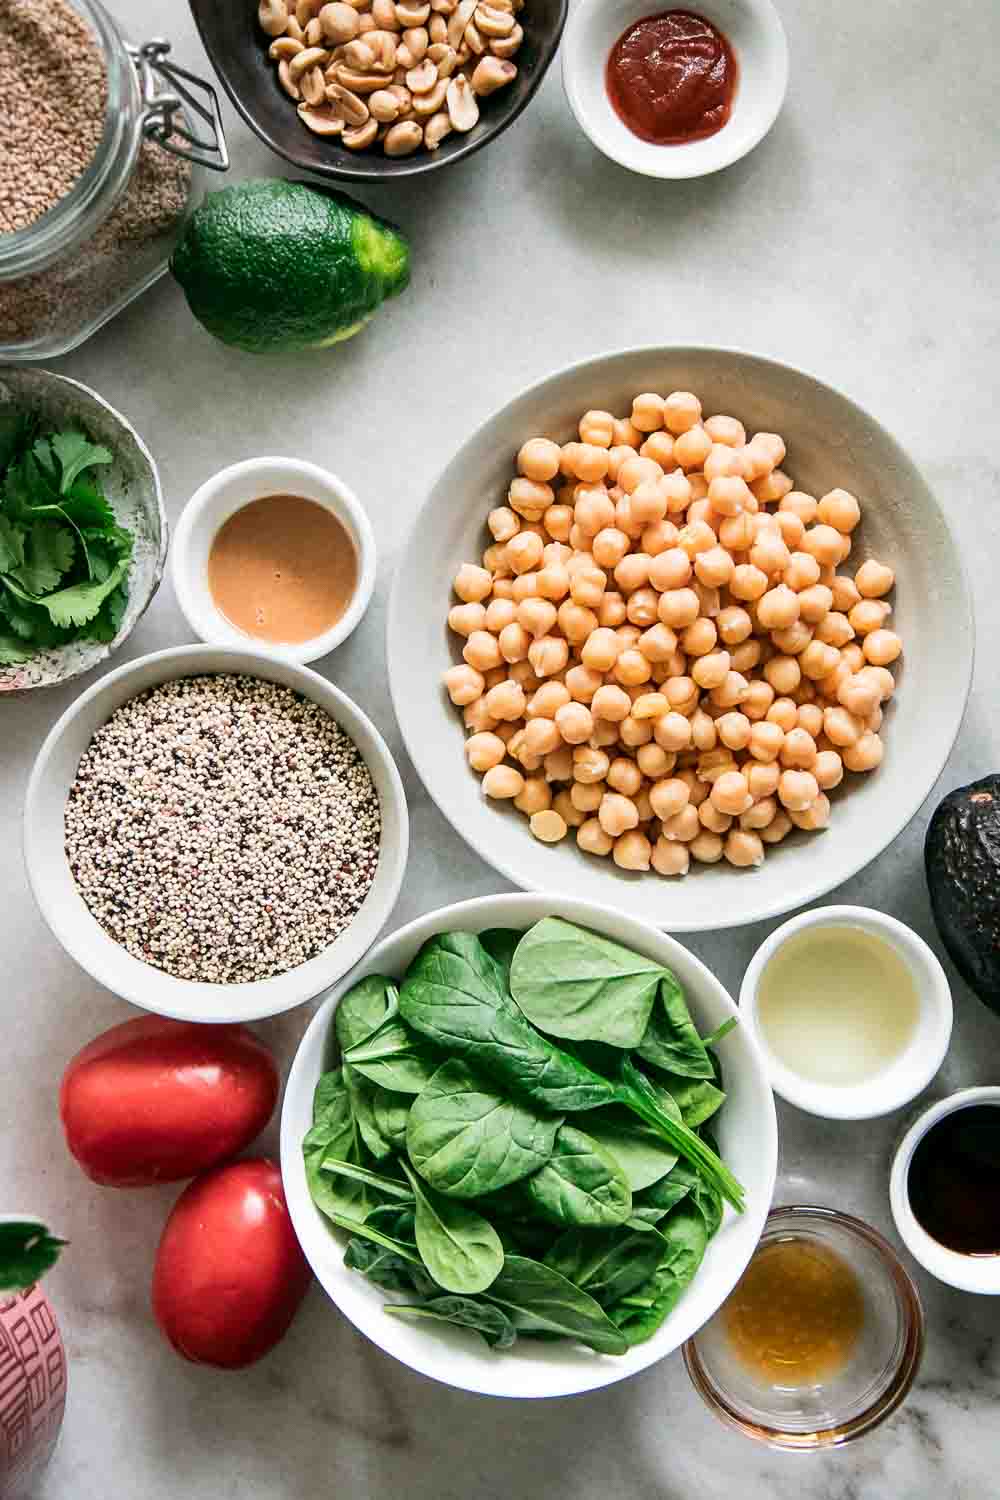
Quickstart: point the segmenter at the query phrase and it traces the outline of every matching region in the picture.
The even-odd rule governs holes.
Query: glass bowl
[[[771,1210],[757,1251],[780,1240],[805,1239],[833,1251],[853,1269],[863,1294],[865,1318],[858,1341],[846,1364],[823,1382],[782,1386],[765,1381],[733,1354],[724,1323],[725,1306],[683,1347],[688,1375],[708,1406],[727,1425],[774,1448],[795,1451],[815,1451],[842,1445],[869,1431],[898,1408],[910,1390],[920,1362],[924,1341],[924,1314],[916,1287],[885,1238],[860,1220],[825,1207],[789,1206]]]

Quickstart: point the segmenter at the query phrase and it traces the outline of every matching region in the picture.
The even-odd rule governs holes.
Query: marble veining
[[[993,643],[1000,628],[995,386],[1000,337],[995,271],[1000,177],[995,135],[995,7],[959,0],[947,8],[843,0],[835,7],[783,2],[792,74],[786,109],[762,146],[734,168],[702,181],[662,184],[631,176],[595,154],[568,114],[556,66],[527,114],[490,150],[424,182],[359,194],[406,227],[414,242],[414,284],[359,338],[331,353],[257,360],[219,347],[196,327],[168,279],[57,368],[94,386],[129,418],[157,456],[171,517],[211,471],[264,450],[308,457],[341,473],[369,507],[380,551],[379,589],[362,629],[320,668],[369,712],[398,755],[412,809],[413,854],[393,925],[454,899],[501,890],[505,884],[454,835],[424,794],[399,745],[384,676],[382,636],[390,570],[408,564],[400,541],[423,492],[465,434],[528,381],[562,364],[619,346],[664,341],[733,344],[799,364],[866,404],[906,445],[938,491],[963,543],[976,595],[981,649],[975,692],[961,739],[932,801],[881,859],[828,899],[875,905],[911,923],[944,956],[933,929],[922,872],[922,833],[937,795],[1000,764]],[[446,1390],[410,1373],[367,1344],[314,1289],[285,1343],[256,1369],[228,1376],[183,1364],[160,1342],[147,1305],[153,1252],[175,1189],[115,1193],[90,1186],[66,1155],[56,1117],[57,1078],[70,1054],[129,1009],[82,974],[51,941],[32,905],[20,862],[19,808],[33,753],[79,684],[3,704],[0,845],[5,1042],[0,1109],[2,1208],[38,1211],[73,1243],[47,1287],[60,1315],[70,1361],[67,1417],[61,1444],[37,1500],[315,1500],[325,1494],[439,1500],[674,1500],[726,1495],[748,1500],[978,1500],[1000,1495],[1000,1299],[971,1298],[919,1278],[928,1318],[928,1353],[912,1399],[886,1427],[847,1451],[815,1459],[771,1454],[724,1430],[699,1403],[677,1357],[611,1389],[557,1403],[503,1404]],[[834,1202],[890,1233],[886,1171],[903,1118],[837,1127],[781,1107],[780,1201]],[[957,1000],[953,1049],[931,1093],[999,1079],[1000,1025],[949,971]],[[183,64],[205,66],[188,9],[174,0],[110,0],[133,35],[168,34]],[[771,923],[690,941],[732,991]],[[119,660],[190,639],[166,582]],[[237,176],[278,174],[284,169],[224,107]],[[286,1063],[309,1018],[309,1007],[260,1028]]]

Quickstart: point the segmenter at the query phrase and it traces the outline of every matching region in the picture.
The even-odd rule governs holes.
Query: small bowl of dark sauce
[[[966,1291],[1000,1296],[1000,1086],[965,1089],[931,1106],[909,1127],[897,1151],[890,1178],[890,1198],[897,1229],[913,1256],[937,1279]]]
[[[752,149],[770,129],[785,97],[788,73],[787,43],[779,16],[770,0],[699,0],[690,8],[657,9],[650,0],[581,0],[571,13],[563,44],[563,80],[569,103],[582,129],[602,152],[630,170],[664,179],[703,176],[731,164]]]

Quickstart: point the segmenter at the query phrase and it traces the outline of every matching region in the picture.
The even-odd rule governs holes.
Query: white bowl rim
[[[795,364],[735,346],[678,344],[672,345],[650,344],[607,350],[551,371],[508,399],[469,434],[433,478],[400,549],[400,557],[411,553],[414,539],[424,524],[423,512],[442,475],[507,407],[528,397],[539,396],[547,386],[614,361],[663,357],[710,356],[751,360],[761,366],[770,366],[815,384],[825,392],[856,407],[871,423],[880,428],[903,454],[907,453],[893,433],[849,395]],[[821,876],[795,893],[790,900],[777,899],[760,906],[750,906],[727,920],[729,929],[771,919],[823,896],[859,873],[899,836],[931,792],[946,765],[965,717],[971,692],[975,661],[975,622],[968,572],[952,523],[943,507],[937,506],[940,522],[951,544],[965,607],[964,629],[970,646],[954,737],[934,763],[926,790],[914,799],[899,799],[902,807],[880,849],[861,851],[833,876]],[[386,615],[386,670],[393,709],[406,749],[426,791],[447,821],[464,839],[465,833],[454,821],[425,772],[420,748],[411,744],[405,708],[407,685],[397,680],[391,643],[400,622],[402,576],[397,570],[392,581]],[[529,883],[511,863],[470,843],[470,847],[521,890],[541,892],[545,885]],[[670,917],[670,927],[678,932],[711,930],[707,922],[689,924]]]
[[[409,845],[409,819],[405,791],[393,755],[377,727],[349,696],[312,669],[262,653],[204,644],[166,648],[128,662],[98,680],[68,706],[50,730],[36,756],[25,793],[22,820],[22,847],[27,880],[37,907],[50,931],[70,957],[105,988],[143,1010],[177,1019],[208,1023],[257,1021],[283,1013],[313,998],[357,964],[379,937],[397,901],[407,864]],[[183,980],[163,974],[179,997],[176,1005],[158,1002],[154,1010],[140,985],[125,984],[86,943],[77,940],[58,903],[49,896],[35,833],[36,810],[47,768],[63,735],[91,701],[152,665],[165,667],[221,657],[232,658],[232,671],[252,674],[258,669],[277,668],[296,679],[296,690],[325,707],[324,698],[365,733],[388,784],[392,815],[398,824],[398,852],[388,869],[388,882],[371,938],[358,944],[356,928],[351,942],[351,923],[329,948],[340,942],[345,962],[332,981],[329,974],[276,1004],[266,992],[298,970],[245,984],[214,985]],[[233,1005],[220,1013],[197,1004],[197,994],[203,989],[232,996]],[[384,843],[380,848],[379,864],[389,853]],[[150,967],[128,954],[140,970]],[[127,955],[126,951],[105,934],[107,941]]]
[[[903,922],[875,908],[844,904],[821,906],[795,916],[780,925],[757,949],[744,975],[738,1001],[740,1012],[760,1049],[774,1093],[807,1114],[826,1119],[857,1120],[879,1118],[905,1106],[926,1088],[939,1070],[948,1051],[953,1025],[953,1003],[949,982],[940,961],[922,937]],[[931,975],[930,1011],[933,1030],[933,1043],[922,1056],[922,1066],[914,1070],[907,1085],[887,1094],[882,1074],[864,1083],[850,1086],[820,1085],[800,1076],[774,1056],[759,1028],[756,1010],[761,976],[769,961],[789,939],[812,927],[852,925],[892,935],[897,951],[918,954]]]
[[[292,1121],[293,1101],[300,1095],[307,1054],[313,1044],[323,1045],[340,999],[354,981],[356,969],[341,978],[324,999],[300,1041],[288,1075],[282,1103],[280,1158],[287,1203],[298,1238],[317,1279],[339,1312],[381,1349],[412,1369],[442,1383],[478,1394],[520,1399],[542,1399],[580,1394],[617,1383],[643,1371],[676,1351],[716,1311],[735,1286],[754,1252],[772,1205],[778,1166],[778,1132],[777,1115],[764,1061],[754,1037],[746,1029],[744,1037],[766,1104],[759,1121],[759,1152],[766,1186],[758,1202],[746,1208],[740,1222],[750,1224],[745,1255],[736,1255],[724,1274],[718,1275],[718,1297],[713,1308],[691,1326],[678,1333],[668,1350],[657,1347],[657,1335],[622,1359],[597,1356],[560,1380],[553,1368],[550,1388],[539,1392],[521,1388],[498,1390],[485,1381],[459,1381],[441,1372],[447,1361],[433,1339],[427,1340],[427,1354],[412,1359],[386,1347],[375,1334],[357,1324],[351,1314],[341,1306],[333,1279],[315,1263],[309,1249],[321,1216],[311,1201],[302,1166],[301,1135]],[[385,947],[405,939],[430,937],[456,918],[482,915],[483,925],[503,925],[504,914],[532,901],[573,911],[566,919],[605,928],[609,920],[624,924],[628,934],[619,941],[641,943],[668,950],[675,961],[678,954],[735,1017],[739,1011],[726,988],[702,960],[667,933],[617,908],[550,893],[513,892],[458,901],[426,913],[379,939],[365,956],[365,964],[378,964]]]
[[[731,151],[724,148],[725,127],[714,136],[690,144],[692,148],[715,142],[717,159],[706,165],[703,160],[705,153],[679,148],[662,147],[636,136],[632,159],[611,149],[608,141],[598,138],[591,127],[590,116],[581,98],[577,81],[578,50],[574,45],[576,35],[587,23],[590,11],[603,6],[605,0],[579,0],[569,15],[562,47],[562,76],[565,95],[577,123],[594,146],[610,160],[636,174],[663,180],[687,180],[711,175],[730,166],[750,153],[771,130],[784,104],[789,80],[789,52],[786,32],[773,0],[746,0],[761,30],[773,41],[780,66],[780,76],[767,109],[761,111],[754,126]],[[652,16],[659,13],[655,4],[651,4],[647,13]]]
[[[374,591],[377,568],[376,542],[370,520],[358,496],[337,474],[310,461],[283,455],[262,455],[232,463],[205,479],[185,505],[176,526],[170,558],[171,578],[178,603],[191,630],[206,644],[250,650],[271,655],[295,664],[304,665],[325,657],[349,637],[365,615]],[[290,484],[329,490],[337,501],[311,494],[305,497],[342,519],[347,515],[358,560],[358,579],[349,607],[331,628],[318,636],[293,644],[271,643],[243,633],[224,619],[211,601],[206,581],[196,572],[191,550],[196,522],[211,509],[224,485],[249,479],[267,467],[283,471]],[[205,620],[218,615],[218,636],[206,632]]]
[[[1000,1086],[977,1086],[959,1090],[929,1106],[910,1125],[896,1150],[891,1167],[889,1193],[891,1210],[896,1228],[908,1250],[924,1269],[944,1283],[964,1291],[987,1295],[1000,1295],[1000,1256],[971,1256],[949,1249],[929,1235],[916,1218],[910,1205],[907,1189],[908,1170],[916,1147],[932,1127],[945,1117],[976,1104],[988,1104],[1000,1108]]]

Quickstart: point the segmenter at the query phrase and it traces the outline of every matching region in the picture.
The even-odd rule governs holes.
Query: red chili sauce
[[[672,10],[640,20],[623,33],[611,51],[606,70],[607,90],[613,107],[626,126],[640,138],[656,144],[679,144],[709,137],[719,131],[729,119],[738,78],[738,65],[727,38],[703,17],[684,10]]]

